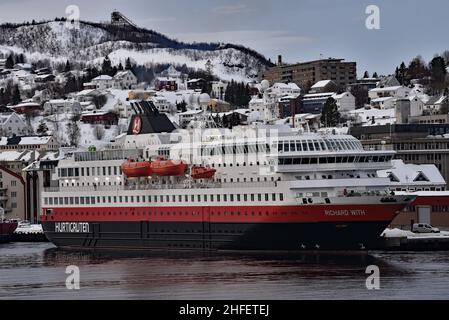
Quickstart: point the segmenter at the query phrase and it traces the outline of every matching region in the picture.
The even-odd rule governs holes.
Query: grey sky
[[[390,74],[401,61],[407,62],[420,53],[426,60],[449,48],[449,20],[447,16],[449,12],[449,2],[445,0],[369,0],[180,0],[147,1],[141,0],[58,0],[0,0],[0,22],[18,22],[53,18],[57,16],[65,16],[66,5],[74,4],[79,6],[82,20],[108,20],[113,9],[120,10],[140,26],[152,29],[183,41],[219,41],[236,43],[250,46],[275,61],[277,54],[282,54],[286,62],[304,61],[319,58],[321,53],[324,57],[338,57],[357,62],[359,74],[366,70]],[[365,26],[366,15],[365,10],[370,3],[379,6],[381,15],[381,30],[368,30]]]

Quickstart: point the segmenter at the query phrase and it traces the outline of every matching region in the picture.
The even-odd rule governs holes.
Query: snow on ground
[[[242,53],[234,49],[227,49],[215,51],[202,51],[190,49],[180,50],[166,49],[168,48],[160,49],[161,48],[142,51],[138,51],[125,49],[119,49],[110,53],[109,57],[113,64],[117,64],[123,61],[128,57],[134,60],[138,64],[142,65],[157,64],[168,64],[181,65],[186,64],[189,68],[205,70],[207,61],[210,60],[213,66],[213,74],[224,80],[231,81],[231,80],[249,82],[253,80],[246,74],[245,69],[233,68],[226,67],[223,63],[224,62],[230,65],[236,65],[242,63]],[[100,65],[104,58],[96,58],[93,63]],[[255,72],[255,70],[250,70]]]
[[[386,229],[382,235],[381,236],[381,237],[392,238],[423,238],[449,238],[449,232],[443,231],[439,233],[432,233],[424,234],[414,233],[410,231],[405,230],[401,230],[396,228],[397,229]]]
[[[42,234],[43,232],[42,225],[30,224],[23,223],[18,226],[14,233],[17,234]]]

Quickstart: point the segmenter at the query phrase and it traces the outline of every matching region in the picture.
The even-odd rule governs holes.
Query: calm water
[[[428,253],[314,254],[300,254],[284,256],[269,255],[173,256],[147,256],[143,257],[100,255],[60,251],[49,244],[22,244],[0,245],[0,299],[195,299],[284,299],[288,300],[311,299],[449,299],[449,252]],[[69,265],[79,265],[81,276],[81,291],[70,291],[65,288],[65,268]],[[365,270],[368,265],[378,265],[381,272],[381,291],[368,291],[365,286]]]

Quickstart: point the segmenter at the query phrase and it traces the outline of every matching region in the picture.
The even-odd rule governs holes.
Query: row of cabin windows
[[[87,205],[105,203],[168,203],[211,202],[237,202],[274,201],[284,201],[284,195],[273,193],[271,194],[229,194],[206,195],[183,195],[137,196],[119,196],[75,197],[44,197],[44,205]]]
[[[198,211],[196,212],[194,211],[171,211],[163,212],[159,211],[155,212],[150,211],[146,212],[121,212],[123,211],[115,212],[93,212],[95,213],[84,212],[72,211],[70,212],[58,213],[57,211],[54,215],[77,216],[129,216],[127,215],[136,216],[200,216],[202,212]],[[280,212],[276,211],[264,211],[266,212],[258,211],[256,212],[252,211],[236,211],[238,212],[230,211],[211,211],[210,216],[226,217],[227,216],[260,216],[258,217],[266,216],[289,215],[287,214],[294,215],[299,213],[296,211],[291,212],[285,211]],[[165,232],[166,229],[155,229],[154,232]],[[201,230],[195,231],[191,229],[192,233],[198,232],[202,232]],[[188,234],[189,232],[187,229],[186,231]],[[224,233],[228,233],[226,230]]]
[[[65,168],[59,168],[58,173],[59,177],[63,178],[68,177],[101,176],[110,176],[115,175],[115,176],[123,174],[120,167],[112,166],[106,167],[99,167]]]
[[[367,163],[388,162],[392,160],[393,156],[347,156],[345,157],[327,157],[305,158],[279,158],[279,165],[299,165],[322,164],[333,164],[338,163],[336,164],[345,163]]]
[[[278,152],[304,152],[327,151],[332,151],[355,150],[361,150],[362,146],[358,142],[350,140],[304,140],[302,141],[289,141],[279,142],[278,147]]]
[[[206,147],[201,147],[201,156],[211,156],[231,154],[238,154],[261,153],[270,153],[270,144],[247,144],[241,143],[243,144],[231,145],[216,146]]]

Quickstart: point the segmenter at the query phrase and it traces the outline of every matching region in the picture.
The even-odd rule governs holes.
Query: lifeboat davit
[[[130,160],[121,165],[121,169],[124,174],[125,175],[129,178],[149,177],[153,174],[150,163],[146,161],[138,162]]]
[[[194,179],[211,179],[215,176],[216,170],[211,168],[208,168],[200,166],[193,166],[191,172],[191,177]]]
[[[176,160],[157,160],[152,162],[151,163],[151,168],[153,173],[159,176],[181,176],[185,173],[187,168],[187,164],[185,162]]]

